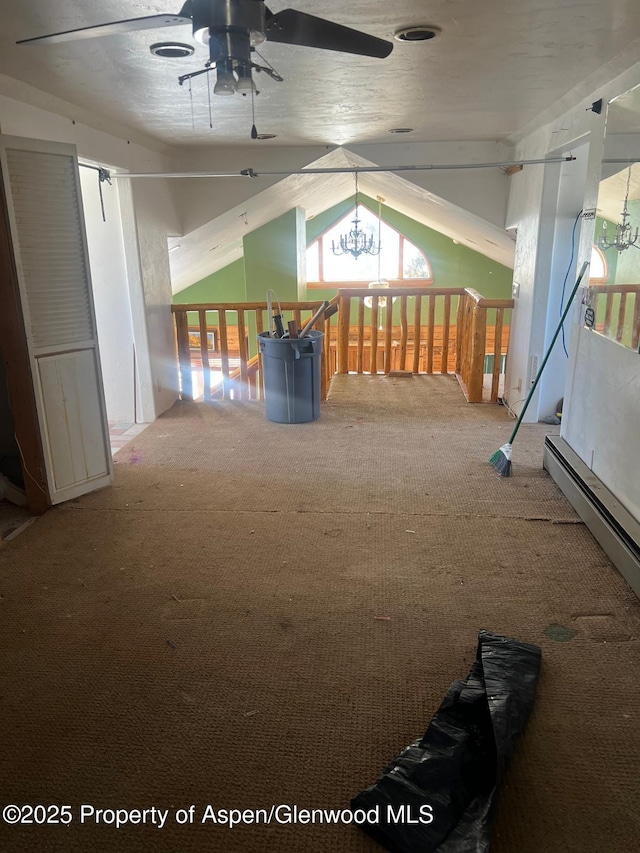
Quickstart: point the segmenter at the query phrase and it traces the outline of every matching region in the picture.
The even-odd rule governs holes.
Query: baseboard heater
[[[640,525],[593,473],[564,440],[557,436],[546,436],[543,465],[567,498],[612,562],[637,595],[640,596]]]

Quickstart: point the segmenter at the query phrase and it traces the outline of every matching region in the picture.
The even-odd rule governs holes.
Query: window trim
[[[424,250],[408,238],[396,228],[383,219],[383,223],[398,235],[399,241],[398,266],[398,278],[386,279],[391,287],[428,287],[434,284],[433,268]],[[324,237],[335,225],[355,212],[355,205],[338,220],[330,225],[319,235],[306,245],[306,252],[316,243],[318,244],[318,258],[319,280],[307,281],[307,289],[335,289],[353,287],[370,284],[368,279],[358,279],[346,281],[328,281],[324,279]],[[423,278],[403,278],[405,241],[417,250],[423,256],[431,275]],[[367,208],[379,220],[378,214]]]

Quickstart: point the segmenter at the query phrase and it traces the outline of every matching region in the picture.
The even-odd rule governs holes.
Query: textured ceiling
[[[402,125],[416,130],[404,139],[415,141],[482,139],[503,139],[519,130],[551,104],[630,45],[640,34],[640,4],[625,0],[519,0],[485,0],[481,3],[468,0],[350,0],[269,0],[273,13],[293,7],[387,39],[401,25],[432,23],[444,30],[438,39],[420,44],[399,44],[385,61],[271,43],[264,44],[262,52],[286,80],[281,84],[260,76],[261,94],[257,100],[258,131],[276,133],[279,139],[265,144],[342,144],[392,140],[388,130]],[[178,86],[177,75],[199,69],[207,58],[206,48],[198,44],[196,54],[188,60],[161,60],[150,56],[149,45],[167,38],[192,41],[189,27],[113,36],[70,44],[15,46],[14,41],[56,31],[156,13],[177,13],[183,0],[112,0],[102,3],[91,0],[2,0],[3,24],[0,39],[0,72],[173,146],[247,143],[251,124],[250,103],[244,98],[213,98],[212,124],[209,128],[207,89],[202,77],[193,82],[193,127],[189,91]]]

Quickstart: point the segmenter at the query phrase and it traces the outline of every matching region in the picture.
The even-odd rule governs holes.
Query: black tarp
[[[370,810],[374,821],[363,824],[361,828],[392,853],[485,853],[489,849],[491,822],[497,790],[516,737],[524,728],[533,706],[541,661],[541,651],[538,647],[486,631],[480,631],[476,659],[466,680],[454,682],[423,737],[409,746],[387,768],[377,782],[352,800],[352,808]]]

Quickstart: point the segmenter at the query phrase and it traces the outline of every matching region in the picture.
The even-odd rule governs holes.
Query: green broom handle
[[[590,263],[585,261],[582,267],[575,285],[568,300],[567,304],[555,333],[541,364],[534,382],[526,398],[525,402],[509,440],[508,444],[512,444],[520,426],[532,397],[534,394],[545,367],[548,361],[554,346],[561,331],[565,320],[570,310],[574,298]]]

